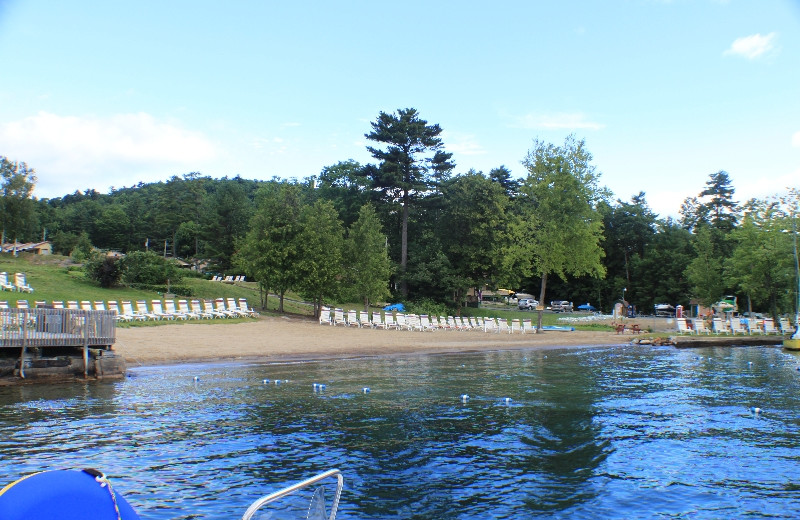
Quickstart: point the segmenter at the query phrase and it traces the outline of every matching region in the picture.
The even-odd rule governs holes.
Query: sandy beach
[[[486,350],[542,348],[626,344],[633,338],[629,335],[618,335],[613,332],[581,331],[566,332],[550,331],[537,334],[503,334],[472,331],[403,331],[323,326],[309,319],[286,317],[262,317],[258,321],[230,324],[222,322],[190,323],[178,323],[153,327],[118,328],[114,350],[127,361],[128,366],[217,361],[277,361],[432,353],[465,352]]]

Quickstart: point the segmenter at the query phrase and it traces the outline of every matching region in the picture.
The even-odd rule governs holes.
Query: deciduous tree
[[[522,162],[528,171],[528,176],[524,179],[521,191],[525,198],[525,210],[536,219],[530,246],[534,273],[541,278],[540,301],[544,303],[548,276],[554,274],[560,277],[588,275],[602,277],[606,271],[602,263],[603,251],[600,245],[602,235],[602,219],[595,206],[604,194],[598,183],[599,174],[591,163],[592,155],[586,150],[584,141],[569,135],[561,147],[536,139],[531,149]],[[540,327],[542,320],[541,309],[537,320]]]

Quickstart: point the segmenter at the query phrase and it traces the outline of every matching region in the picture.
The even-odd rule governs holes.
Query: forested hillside
[[[34,199],[35,172],[25,164],[1,158],[3,235],[5,242],[51,240],[56,253],[87,256],[92,248],[128,252],[146,249],[178,258],[208,260],[214,273],[246,274],[274,292],[298,291],[319,303],[342,297],[366,302],[392,299],[423,300],[462,306],[470,288],[506,288],[548,298],[587,302],[608,311],[623,295],[642,312],[650,312],[654,303],[688,304],[692,298],[708,304],[729,293],[739,296],[740,309],[774,313],[794,312],[795,290],[794,232],[798,198],[796,190],[779,199],[738,201],[727,172],[711,172],[703,192],[688,195],[677,220],[658,218],[648,206],[645,193],[621,201],[605,188],[584,141],[569,136],[560,146],[536,140],[522,160],[526,175],[517,179],[501,164],[487,173],[456,168],[440,137],[441,129],[422,120],[413,108],[380,114],[367,135],[375,165],[343,160],[303,179],[248,180],[188,173],[159,182],[120,188],[102,194],[90,188],[52,199]]]

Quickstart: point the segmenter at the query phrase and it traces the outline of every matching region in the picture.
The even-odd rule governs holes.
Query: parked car
[[[556,300],[551,301],[550,307],[553,312],[573,312],[573,303],[568,301]]]
[[[539,304],[538,300],[527,298],[522,299],[518,300],[518,308],[521,310],[533,310],[537,308]]]

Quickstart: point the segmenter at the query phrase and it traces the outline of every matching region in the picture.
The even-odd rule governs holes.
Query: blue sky
[[[535,138],[560,144],[569,133],[585,139],[604,184],[623,201],[643,190],[651,207],[663,216],[677,215],[682,199],[699,194],[711,173],[728,170],[740,201],[771,196],[800,185],[800,0],[665,0],[440,2],[316,2],[139,0],[135,2],[0,0],[0,154],[37,169],[37,197],[52,197],[90,188],[102,191],[196,171],[215,177],[240,175],[245,178],[308,177],[341,160],[371,161],[364,136],[379,113],[414,106],[425,120],[441,125],[446,149],[454,154],[458,173],[506,165],[516,177],[525,173],[520,163]]]

